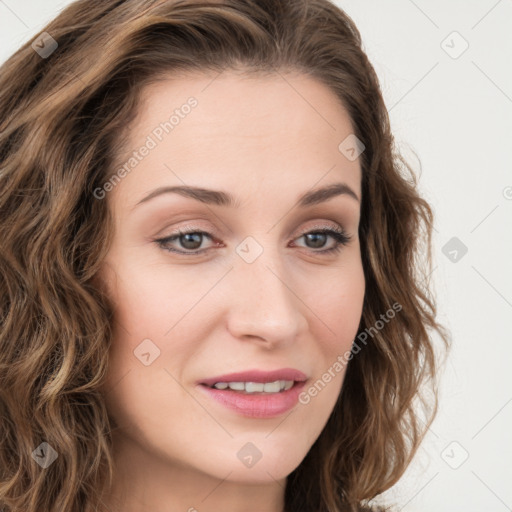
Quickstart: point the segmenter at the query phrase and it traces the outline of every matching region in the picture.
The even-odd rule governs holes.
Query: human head
[[[416,257],[423,225],[429,248],[432,215],[428,204],[416,193],[414,179],[408,181],[408,170],[394,150],[388,118],[375,73],[362,50],[359,33],[349,17],[326,1],[298,2],[247,2],[222,2],[75,2],[44,29],[60,43],[57,51],[44,60],[27,44],[5,63],[0,77],[1,159],[0,207],[2,212],[2,316],[5,327],[1,335],[1,404],[8,432],[0,454],[7,476],[2,483],[2,500],[31,510],[53,507],[47,481],[52,481],[61,509],[92,503],[104,476],[111,476],[112,462],[110,422],[102,388],[107,375],[115,306],[98,286],[97,277],[114,235],[114,219],[108,201],[98,200],[94,193],[111,177],[118,157],[126,150],[126,129],[137,117],[143,90],[165,77],[184,72],[222,72],[240,68],[266,75],[298,71],[325,85],[349,114],[355,136],[366,146],[358,159],[361,171],[360,249],[365,281],[365,297],[358,331],[373,334],[347,366],[343,387],[324,430],[287,482],[286,506],[291,510],[327,506],[348,507],[374,496],[394,484],[406,468],[425,428],[412,411],[423,378],[434,376],[435,364],[427,329],[437,327],[434,304],[416,274]],[[39,445],[40,439],[48,440],[65,462],[42,473],[26,447]],[[27,475],[15,481],[19,490],[29,481],[33,503],[16,499],[4,483],[16,474],[8,455],[18,451]],[[382,330],[374,328],[394,303],[401,305],[400,311]]]

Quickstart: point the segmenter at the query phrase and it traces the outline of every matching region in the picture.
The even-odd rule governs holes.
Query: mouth
[[[294,369],[282,369],[277,371],[264,372],[257,370],[243,372],[209,378],[197,383],[199,388],[204,390],[206,396],[237,414],[251,418],[273,418],[285,413],[297,405],[299,395],[306,384],[307,376],[303,373]]]
[[[252,381],[245,382],[241,381],[227,382],[218,382],[212,385],[202,384],[201,385],[214,389],[221,390],[228,390],[243,394],[274,394],[289,390],[300,382],[296,381],[290,380],[275,380],[277,381],[263,383],[261,382],[250,382]]]
[[[221,390],[227,389],[244,393],[278,393],[290,389],[297,383],[306,382],[307,376],[302,372],[293,368],[284,368],[270,371],[256,370],[249,370],[235,373],[220,375],[199,381],[198,384]]]

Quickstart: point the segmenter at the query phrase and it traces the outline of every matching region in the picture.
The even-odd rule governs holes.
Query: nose
[[[307,320],[303,313],[306,307],[299,296],[294,291],[294,284],[291,276],[277,255],[271,253],[270,249],[265,249],[262,255],[250,264],[240,258],[235,257],[234,267],[230,274],[230,286],[229,303],[226,308],[228,317],[228,330],[234,336],[240,339],[257,338],[258,342],[268,348],[290,344],[307,328]]]

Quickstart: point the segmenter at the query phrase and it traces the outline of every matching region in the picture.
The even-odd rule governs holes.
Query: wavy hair
[[[366,145],[360,159],[362,171],[362,199],[359,232],[366,287],[359,332],[373,327],[393,302],[402,305],[394,319],[376,331],[348,366],[341,393],[326,426],[299,466],[288,476],[285,497],[286,512],[342,512],[366,509],[374,498],[397,482],[408,466],[437,411],[437,359],[431,335],[437,333],[446,347],[449,343],[445,328],[436,321],[436,303],[429,283],[433,214],[428,202],[418,194],[415,173],[396,149],[377,76],[362,47],[361,36],[351,18],[328,0],[76,0],[44,28],[58,43],[58,48],[44,59],[27,42],[0,67],[0,509],[4,512],[88,512],[101,509],[99,494],[113,482],[112,425],[101,391],[106,375],[112,332],[113,307],[94,279],[108,250],[114,224],[107,200],[97,200],[93,192],[112,175],[114,161],[123,148],[123,135],[137,113],[142,87],[168,76],[188,71],[217,72],[240,69],[247,73],[271,73],[292,70],[312,76],[334,92],[350,114],[356,135]],[[56,461],[44,469],[35,461],[44,441],[59,455]],[[424,404],[425,417],[418,414],[418,403]]]

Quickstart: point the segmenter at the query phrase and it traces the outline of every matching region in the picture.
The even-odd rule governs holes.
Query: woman
[[[72,4],[2,66],[0,76],[1,337],[0,342],[1,467],[0,504],[4,511],[225,511],[308,512],[367,510],[370,501],[398,481],[412,458],[436,410],[435,388],[436,358],[428,332],[435,329],[446,343],[445,329],[436,322],[435,302],[425,282],[430,263],[432,209],[418,194],[414,175],[396,151],[376,74],[361,47],[360,34],[350,18],[327,0],[127,1],[83,0]],[[416,401],[425,405],[426,420],[417,417]],[[419,266],[419,251],[426,252],[425,268]]]

